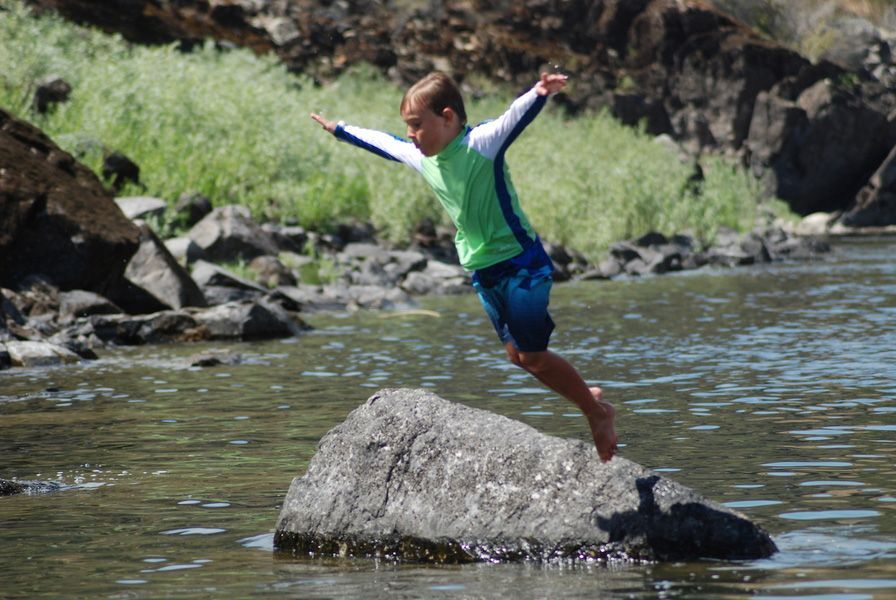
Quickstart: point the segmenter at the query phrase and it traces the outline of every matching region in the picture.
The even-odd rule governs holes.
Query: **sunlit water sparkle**
[[[68,487],[53,494],[0,498],[0,570],[8,597],[346,597],[519,597],[732,598],[896,598],[896,260],[896,243],[889,239],[841,242],[827,260],[726,271],[700,271],[665,277],[556,285],[551,308],[558,327],[552,343],[617,405],[621,453],[750,516],[771,532],[781,551],[769,560],[638,565],[481,565],[432,567],[361,560],[289,560],[272,553],[272,528],[290,480],[304,469],[320,437],[380,387],[423,386],[447,398],[517,418],[553,435],[588,439],[584,422],[574,409],[507,362],[474,296],[427,299],[424,306],[441,314],[383,318],[377,313],[308,316],[316,330],[296,340],[220,346],[243,355],[243,364],[202,369],[189,366],[188,358],[210,346],[156,346],[103,352],[100,361],[73,367],[0,372],[0,478],[58,481]]]

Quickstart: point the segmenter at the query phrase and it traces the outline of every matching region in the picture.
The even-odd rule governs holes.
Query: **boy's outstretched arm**
[[[531,89],[516,99],[502,115],[492,121],[485,122],[475,127],[470,134],[471,147],[487,158],[495,159],[502,155],[516,138],[537,115],[546,103],[548,96],[563,89],[568,79],[567,75],[542,73],[539,79]]]
[[[384,132],[346,125],[341,122],[329,120],[316,113],[310,113],[311,118],[325,130],[340,140],[366,150],[386,159],[403,163],[415,169],[420,171],[422,155],[413,143]]]

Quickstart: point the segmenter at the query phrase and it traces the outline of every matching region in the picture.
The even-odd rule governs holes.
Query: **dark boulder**
[[[787,200],[792,209],[802,215],[845,208],[876,167],[881,164],[893,142],[887,132],[889,128],[886,115],[869,106],[847,86],[825,78],[805,90],[793,101],[770,94],[763,94],[757,100],[747,144],[751,151],[751,163],[755,173],[763,175],[769,192]]]
[[[9,496],[22,493],[25,491],[25,488],[16,482],[8,480],[0,479],[0,496]]]
[[[33,100],[33,107],[38,113],[43,114],[48,113],[55,104],[62,103],[67,101],[72,90],[71,85],[61,78],[55,75],[51,75],[44,78],[38,83]]]
[[[185,309],[164,311],[147,315],[94,315],[73,327],[67,332],[69,337],[94,337],[105,344],[130,346],[147,344],[206,340],[212,337],[209,333],[194,316],[188,313]]]
[[[213,208],[210,200],[202,194],[185,192],[178,199],[174,208],[176,213],[184,225],[191,227],[197,223],[211,212]]]
[[[706,499],[690,489],[621,457],[601,464],[591,443],[547,436],[522,423],[492,413],[451,403],[423,390],[381,390],[324,436],[304,475],[293,480],[276,525],[274,548],[303,555],[376,557],[432,562],[451,562],[572,559],[577,560],[687,560],[699,558],[740,559],[767,557],[777,550],[770,536],[745,516]]]
[[[94,315],[71,326],[65,333],[69,338],[94,337],[104,344],[131,345],[209,340],[252,340],[281,338],[299,335],[309,327],[294,312],[288,310],[274,298],[263,298],[256,301],[231,302],[208,308],[189,308],[162,311],[147,315]]]
[[[101,171],[102,175],[105,180],[111,180],[112,188],[116,191],[120,191],[127,183],[140,184],[140,167],[131,159],[119,151],[114,151],[105,155]]]
[[[868,183],[857,195],[855,202],[845,214],[841,217],[840,222],[847,226],[855,227],[896,225],[896,147],[894,147],[877,171],[873,174]]]
[[[27,276],[40,274],[60,289],[85,289],[104,294],[120,281],[126,264],[137,248],[139,234],[136,227],[123,215],[95,175],[76,161],[36,128],[0,110],[0,287],[16,288]]]

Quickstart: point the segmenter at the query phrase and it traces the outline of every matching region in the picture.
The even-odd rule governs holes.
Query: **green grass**
[[[447,222],[433,196],[415,172],[336,141],[307,117],[312,111],[368,127],[404,133],[397,107],[403,92],[369,68],[359,67],[324,88],[289,72],[273,57],[259,57],[245,50],[221,52],[210,45],[186,55],[171,47],[138,47],[111,36],[50,17],[36,17],[14,0],[0,2],[0,64],[0,105],[36,125],[98,172],[104,150],[120,150],[140,164],[143,189],[125,189],[123,193],[152,194],[173,203],[182,192],[203,192],[216,205],[243,203],[260,219],[292,219],[309,228],[326,229],[350,217],[371,221],[383,237],[400,243],[423,216]],[[759,188],[748,176],[716,159],[705,160],[706,180],[699,195],[685,184],[691,170],[670,151],[639,131],[624,127],[602,113],[569,119],[549,106],[512,147],[507,157],[524,207],[543,238],[564,243],[596,260],[611,242],[656,230],[668,233],[688,231],[707,238],[721,225],[742,229],[752,227],[761,207]],[[46,115],[35,114],[29,104],[37,80],[49,74],[61,75],[74,87],[70,101]],[[496,92],[467,106],[471,123],[501,114],[513,97]]]

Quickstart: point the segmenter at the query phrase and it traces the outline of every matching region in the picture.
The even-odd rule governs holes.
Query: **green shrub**
[[[140,164],[142,188],[122,192],[155,195],[172,201],[184,192],[201,192],[216,205],[239,203],[249,207],[255,218],[293,220],[309,228],[326,229],[351,218],[371,221],[383,237],[396,242],[406,240],[415,224],[425,217],[448,222],[431,193],[414,171],[334,140],[307,116],[311,111],[372,128],[401,133],[405,130],[397,110],[402,91],[369,67],[357,67],[333,83],[320,88],[307,78],[288,73],[274,56],[259,57],[246,50],[217,51],[211,43],[187,55],[173,47],[134,47],[119,39],[48,16],[36,18],[18,2],[0,0],[7,11],[0,13],[0,105],[33,122],[98,172],[105,150],[119,150]],[[692,171],[670,150],[639,131],[622,126],[603,113],[568,119],[551,105],[510,149],[508,159],[524,207],[543,238],[565,243],[596,260],[611,242],[653,230],[671,233],[686,230],[709,236],[720,224],[742,229],[753,226],[759,200],[758,186],[742,172],[714,159],[704,165],[707,175],[699,194],[686,183]],[[46,115],[34,114],[29,101],[37,81],[51,72],[64,77],[73,87],[72,98]],[[468,103],[471,124],[501,114],[513,97],[494,92]]]

